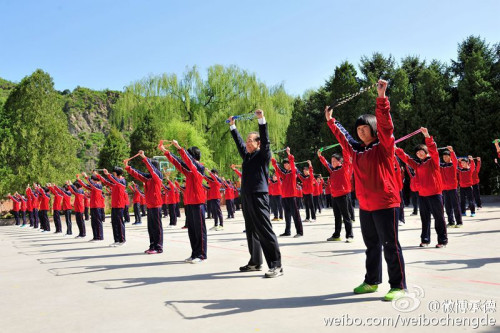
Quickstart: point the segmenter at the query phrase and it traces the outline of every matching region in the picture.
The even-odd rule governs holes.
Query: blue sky
[[[392,54],[397,60],[408,55],[417,55],[426,60],[436,59],[447,62],[456,57],[458,43],[470,35],[479,35],[492,44],[500,42],[500,1],[447,1],[443,0],[397,1],[239,1],[195,0],[179,1],[105,1],[26,1],[0,0],[0,77],[17,82],[38,68],[45,70],[54,78],[56,89],[73,89],[78,85],[95,89],[121,89],[125,86],[150,74],[173,73],[182,74],[188,66],[196,65],[202,73],[213,64],[236,65],[256,74],[259,79],[269,85],[283,83],[290,94],[302,94],[305,90],[320,87],[342,61],[347,60],[358,66],[361,56],[381,52],[385,55]]]

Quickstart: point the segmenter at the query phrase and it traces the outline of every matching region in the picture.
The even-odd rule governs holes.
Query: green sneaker
[[[338,237],[331,237],[326,240],[328,241],[342,241],[342,238]]]
[[[354,292],[355,294],[359,294],[372,293],[377,291],[378,289],[378,285],[370,285],[366,283],[362,283],[362,284],[355,288],[354,287]]]
[[[384,300],[387,301],[391,301],[396,300],[404,296],[405,296],[405,292],[403,289],[397,288],[391,288],[388,293],[384,296]]]

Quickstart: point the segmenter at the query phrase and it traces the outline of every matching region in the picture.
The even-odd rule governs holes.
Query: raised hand
[[[290,155],[290,149],[288,146],[286,149],[287,154]]]
[[[426,138],[430,137],[429,133],[427,128],[423,127],[421,127],[421,131],[425,138],[426,136]]]
[[[230,126],[235,125],[235,120],[233,116],[231,116],[228,118],[228,122]]]
[[[172,143],[174,146],[175,147],[178,149],[182,149],[182,148],[177,141],[178,140],[172,140]]]
[[[264,113],[263,110],[258,109],[255,111],[255,115],[257,119],[260,119],[264,117]]]
[[[321,157],[322,155],[322,154],[321,150],[318,150],[317,153],[318,157]]]
[[[385,93],[387,88],[388,82],[385,80],[380,79],[377,84],[377,87],[378,97],[382,98],[385,97]]]
[[[325,108],[325,117],[328,122],[329,120],[333,118],[332,117],[333,109],[330,109],[330,106],[327,105]]]
[[[451,146],[447,146],[447,149],[451,152],[453,152],[453,147]]]

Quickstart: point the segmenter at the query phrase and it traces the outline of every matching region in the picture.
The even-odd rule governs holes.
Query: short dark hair
[[[75,181],[73,184],[75,187],[80,188],[83,186],[79,183],[81,182]]]
[[[450,156],[451,154],[449,150],[445,150],[443,153],[443,157],[445,155]]]
[[[218,171],[214,168],[210,171],[213,173],[218,175]]]
[[[288,164],[286,163],[290,164],[290,163],[288,159],[284,159],[283,162],[283,164]]]
[[[373,137],[377,137],[377,123],[376,116],[372,114],[365,114],[358,117],[355,123],[355,127],[356,137],[357,135],[357,128],[360,126],[364,125],[368,125],[369,126],[371,130],[371,134]]]
[[[427,155],[428,153],[428,149],[426,145],[424,144],[419,144],[415,147],[414,152],[416,153],[421,150],[423,150]]]
[[[255,135],[256,137],[255,136],[255,141],[260,141],[260,134],[258,132],[252,131],[254,132],[249,132],[247,136],[251,135]]]
[[[100,180],[96,175],[92,175],[91,178],[91,180],[96,181],[100,181]]]
[[[192,146],[187,150],[190,155],[197,161],[200,161],[201,157],[201,152],[199,148],[195,146]]]
[[[118,166],[114,166],[113,171],[114,172],[119,176],[123,175],[123,168],[122,168]]]
[[[331,157],[336,159],[341,163],[343,163],[343,159],[342,155],[341,155],[337,153],[333,153]]]
[[[152,165],[158,170],[160,170],[160,166],[159,161],[155,160],[156,159],[152,159],[150,160]]]

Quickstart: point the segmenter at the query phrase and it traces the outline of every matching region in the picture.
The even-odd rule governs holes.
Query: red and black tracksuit
[[[85,195],[84,190],[75,186],[71,184],[68,189],[75,197],[73,205],[73,210],[75,214],[76,221],[79,232],[78,237],[86,237],[86,230],[84,218],[84,209],[85,209],[84,205]]]
[[[16,224],[16,225],[20,225],[19,213],[21,205],[21,200],[18,198],[14,196],[9,195],[9,199],[12,200],[13,206],[12,213],[13,213]]]
[[[231,183],[226,181],[227,182],[223,182],[223,184],[225,191],[224,197],[225,197],[227,213],[228,213],[227,219],[234,218],[235,207],[234,204],[234,193],[235,189]]]
[[[22,218],[22,227],[23,227],[27,224],[26,222],[26,218],[27,204],[28,200],[26,198],[19,194],[17,197],[21,202],[20,214],[20,218]]]
[[[415,160],[411,158],[400,148],[396,148],[396,153],[399,158],[414,169],[417,175],[419,182],[420,214],[422,223],[421,244],[430,244],[431,215],[435,218],[435,229],[438,236],[438,244],[445,245],[448,243],[446,224],[444,216],[443,201],[442,191],[443,187],[440,166],[439,155],[436,144],[432,137],[426,137],[425,142],[430,156],[422,160]]]
[[[163,203],[163,199],[161,194],[163,182],[163,176],[160,170],[156,169],[148,158],[143,158],[143,162],[150,173],[144,173],[137,170],[130,166],[126,166],[126,170],[132,177],[145,184],[145,191],[146,203],[148,211],[147,217],[148,225],[148,232],[150,241],[149,250],[155,250],[159,253],[163,253],[163,230],[161,216],[161,210]]]
[[[184,194],[184,203],[185,207],[186,221],[188,228],[188,233],[192,249],[191,258],[207,259],[207,233],[205,221],[205,211],[204,206],[206,199],[205,189],[203,186],[204,166],[192,158],[184,148],[179,151],[181,159],[167,151],[165,152],[165,156],[176,168],[179,172],[183,173],[186,179],[186,188]]]
[[[440,162],[440,169],[443,187],[443,195],[445,207],[446,212],[448,220],[448,225],[463,225],[459,201],[457,188],[458,184],[457,175],[458,161],[456,155],[454,151],[450,152],[451,163]]]
[[[50,192],[52,193],[54,197],[52,209],[53,209],[53,219],[56,230],[55,232],[58,233],[62,233],[62,226],[61,221],[60,214],[62,207],[63,196],[57,191],[53,187],[49,187]]]
[[[409,176],[410,180],[411,202],[413,207],[413,211],[412,215],[417,215],[418,213],[419,200],[418,187],[418,179],[414,170],[406,164],[405,163],[405,167]]]
[[[299,178],[302,182],[303,198],[305,206],[306,214],[306,221],[309,222],[311,218],[312,220],[316,220],[316,211],[313,197],[315,194],[315,186],[314,171],[312,166],[308,167],[309,175],[302,174],[299,170],[298,175]]]
[[[134,224],[140,224],[142,223],[141,218],[141,204],[142,198],[144,195],[140,190],[137,184],[133,184],[135,185],[133,187],[130,183],[128,186],[131,191],[132,191],[133,195],[133,208],[135,220]]]
[[[278,176],[276,181],[270,179],[268,184],[269,188],[269,197],[271,210],[274,216],[273,220],[283,219],[282,193],[281,185],[282,186],[281,180]]]
[[[297,195],[296,191],[297,184],[296,180],[297,176],[297,170],[294,161],[294,155],[288,155],[288,159],[290,164],[290,170],[283,169],[279,166],[274,158],[271,159],[272,164],[278,177],[282,178],[282,199],[285,216],[286,228],[283,236],[291,235],[291,219],[293,218],[297,234],[303,235],[303,228],[300,214],[297,201]]]
[[[40,203],[38,198],[39,196],[37,192],[33,192],[31,188],[28,188],[26,191],[27,195],[31,198],[32,206],[32,213],[34,222],[33,227],[35,228],[39,228],[39,224],[40,220],[39,215],[39,207]]]
[[[103,226],[105,210],[105,198],[103,192],[103,185],[93,181],[90,177],[86,177],[88,184],[87,184],[79,179],[79,183],[86,189],[90,191],[90,204],[89,202],[90,209],[91,225],[93,233],[93,240],[103,240]]]
[[[111,188],[111,220],[113,232],[114,239],[115,243],[125,243],[126,239],[125,230],[124,219],[124,215],[123,211],[126,204],[125,196],[127,195],[125,190],[127,185],[126,180],[122,177],[118,178],[113,175],[108,173],[107,177],[108,179],[103,178],[99,173],[95,175],[101,180],[102,184]]]
[[[319,182],[317,179],[314,179],[313,184],[313,197],[314,207],[315,211],[318,211],[320,215],[321,213],[322,207],[321,196],[323,193],[323,188],[324,182],[321,178]]]
[[[220,189],[223,184],[223,180],[216,175],[210,172],[210,177],[205,177],[205,179],[208,183],[210,187],[207,194],[207,205],[214,219],[214,226],[218,226],[220,222],[221,228],[223,225],[223,216],[220,204],[221,200],[221,196]],[[228,205],[226,196],[226,206]]]
[[[404,260],[398,238],[398,225],[396,208],[400,206],[400,197],[394,167],[394,146],[393,125],[390,113],[390,106],[387,98],[377,98],[375,115],[377,122],[377,139],[368,145],[358,142],[334,119],[328,120],[328,125],[341,145],[343,150],[347,150],[352,159],[353,168],[356,186],[356,195],[359,200],[361,229],[364,242],[367,248],[366,253],[366,273],[364,282],[371,285],[381,284],[382,278],[382,247],[389,272],[389,282],[392,288],[406,289]]]
[[[26,191],[27,207],[28,215],[30,223],[30,227],[33,227],[34,223],[34,219],[32,209],[33,211],[32,201],[31,196],[28,195],[28,191]]]
[[[482,203],[480,195],[480,189],[479,184],[480,180],[478,175],[480,171],[481,167],[481,160],[477,160],[477,162],[475,165],[475,169],[472,176],[473,184],[472,186],[473,190],[473,194],[474,198],[477,208],[482,208]],[[474,161],[471,163],[475,163]]]
[[[48,214],[48,212],[50,208],[50,195],[44,191],[45,190],[38,186],[37,190],[39,195],[40,205],[39,213],[40,221],[40,226],[43,230],[47,232],[50,231],[50,224]]]
[[[65,216],[65,220],[67,228],[67,235],[72,235],[72,222],[71,218],[72,212],[72,208],[71,199],[72,195],[70,191],[64,189],[56,186],[54,189],[56,191],[61,195],[63,196],[62,207]]]
[[[332,199],[332,207],[334,212],[335,226],[334,232],[331,238],[338,238],[341,236],[342,224],[343,221],[346,231],[346,238],[353,238],[352,225],[351,216],[349,212],[349,196],[351,192],[351,183],[352,167],[351,158],[347,150],[343,149],[343,162],[341,165],[334,168],[323,156],[320,156],[321,163],[325,166],[329,173],[330,194]]]
[[[166,189],[167,195],[167,202],[168,210],[170,221],[169,225],[172,226],[176,226],[177,224],[177,220],[178,216],[177,211],[179,204],[179,195],[180,197],[179,191],[176,185],[172,181],[168,180],[167,179],[168,186],[163,187]]]
[[[472,213],[470,214],[475,214],[475,208],[473,192],[472,185],[473,187],[473,175],[475,168],[475,164],[472,159],[469,162],[470,167],[466,168],[458,167],[459,175],[460,195],[461,203],[461,211],[463,216],[465,216],[467,208],[465,203],[468,202],[468,207]]]

